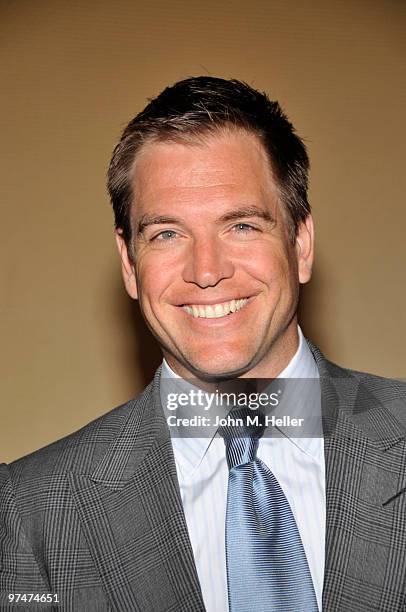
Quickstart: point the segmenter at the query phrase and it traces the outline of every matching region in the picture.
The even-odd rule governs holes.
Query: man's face
[[[294,245],[289,237],[286,215],[278,201],[277,190],[264,148],[256,137],[243,131],[231,131],[213,135],[197,144],[155,143],[145,145],[137,158],[133,174],[134,202],[132,217],[135,263],[131,264],[123,239],[117,235],[127,292],[138,301],[147,323],[160,344],[170,366],[181,376],[193,375],[202,378],[226,376],[274,377],[285,367],[297,348],[296,313],[299,283],[310,279],[312,259],[312,227],[311,218],[301,227]]]

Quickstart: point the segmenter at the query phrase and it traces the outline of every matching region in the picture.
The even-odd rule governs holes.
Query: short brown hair
[[[189,140],[229,127],[243,129],[258,136],[268,154],[271,166],[280,194],[280,198],[289,215],[292,240],[296,236],[299,225],[311,213],[307,197],[309,161],[304,143],[297,135],[293,127],[277,102],[270,100],[266,94],[258,91],[241,81],[202,76],[183,80],[167,88],[148,104],[145,109],[129,122],[113,152],[108,171],[108,188],[114,212],[116,229],[121,229],[126,245],[130,246],[132,236],[131,221],[131,208],[133,197],[131,185],[131,171],[137,153],[144,144],[156,141],[176,141]]]

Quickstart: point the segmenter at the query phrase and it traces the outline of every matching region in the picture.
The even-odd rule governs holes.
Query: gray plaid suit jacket
[[[159,401],[159,369],[153,381],[138,398],[113,410],[75,433],[9,465],[1,465],[0,488],[0,589],[3,593],[42,592],[59,593],[60,609],[72,611],[204,612],[204,606],[181,502],[170,437]],[[311,346],[321,375],[323,421],[325,436],[327,524],[326,529],[326,560],[323,599],[323,612],[406,611],[406,384],[342,369],[326,360],[317,348]],[[28,608],[39,610],[38,604]],[[2,609],[9,609],[4,601]]]

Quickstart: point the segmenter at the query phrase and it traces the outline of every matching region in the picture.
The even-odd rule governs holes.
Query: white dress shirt
[[[214,431],[212,436],[203,438],[189,437],[172,437],[172,442],[182,501],[198,575],[207,612],[228,612],[228,606],[225,545],[225,523],[228,481],[228,468],[226,460],[224,441]],[[325,485],[324,441],[322,435],[314,437],[289,437],[285,432],[281,437],[262,437],[259,441],[257,456],[270,468],[283,490],[295,517],[310,569],[319,609],[321,609],[325,553]],[[278,378],[295,379],[316,379],[318,384],[319,373],[311,352],[299,327],[299,347],[293,358]],[[181,380],[164,359],[161,380],[161,398],[164,406],[168,385],[165,381],[176,378],[178,384]]]

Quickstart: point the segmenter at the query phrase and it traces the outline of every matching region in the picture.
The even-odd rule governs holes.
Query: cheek
[[[165,262],[153,257],[144,257],[139,260],[136,271],[137,277],[137,282],[140,305],[149,306],[153,311],[159,302],[164,296],[169,287],[174,283],[174,274],[173,267],[169,265]]]
[[[243,267],[248,274],[265,285],[272,283],[283,283],[289,275],[292,267],[287,253],[277,246],[273,247],[269,244],[267,249],[252,249],[243,264]]]

